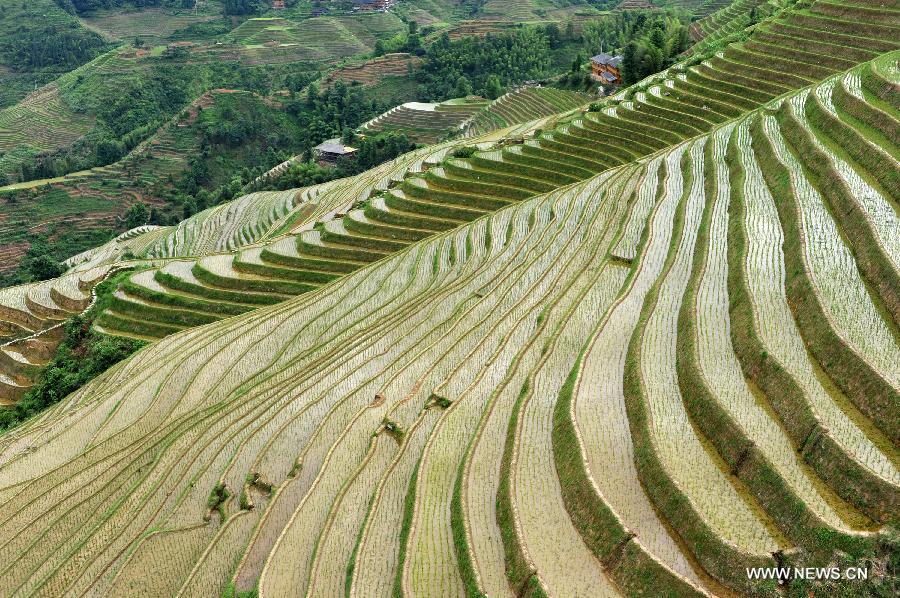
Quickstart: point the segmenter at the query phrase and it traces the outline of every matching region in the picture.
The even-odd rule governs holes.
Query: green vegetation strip
[[[462,503],[462,486],[466,464],[470,457],[475,437],[473,436],[469,441],[464,458],[460,460],[456,475],[450,506],[450,521],[455,552],[457,557],[460,575],[464,585],[467,596],[481,598],[486,596],[479,587],[475,570],[470,554],[470,549],[465,527],[465,516]]]
[[[823,108],[818,97],[812,94],[813,101],[806,102],[805,113],[809,121],[820,135],[830,140],[829,149],[838,153],[850,156],[847,161],[865,172],[874,179],[885,193],[886,197],[900,198],[900,166],[898,168],[896,148],[884,147],[885,153],[878,151],[879,145],[877,141],[868,139],[854,127],[835,117]],[[900,128],[895,120],[845,91],[839,83],[834,86],[832,98],[837,109],[846,111],[854,119],[883,133],[887,139],[900,140]]]
[[[683,193],[674,217],[669,252],[660,275],[647,295],[637,326],[629,344],[624,371],[623,388],[626,410],[634,443],[634,458],[642,486],[656,506],[692,550],[696,558],[707,572],[722,583],[739,591],[760,595],[777,596],[776,583],[770,580],[762,581],[748,579],[745,572],[747,567],[773,567],[777,563],[772,557],[745,553],[718,537],[694,508],[691,502],[669,475],[656,453],[651,436],[650,423],[641,378],[641,348],[645,326],[658,300],[662,282],[672,267],[683,232],[687,197],[691,187],[691,169],[686,169],[683,185]]]
[[[199,280],[213,286],[236,291],[247,291],[265,293],[301,294],[317,288],[315,285],[291,282],[273,279],[253,278],[236,278],[221,276],[205,268],[198,262],[192,269],[193,275]]]
[[[554,460],[558,474],[563,501],[574,525],[585,542],[620,588],[628,595],[667,596],[702,596],[700,592],[685,580],[651,557],[634,539],[634,534],[626,530],[618,518],[598,493],[587,475],[572,415],[572,399],[587,347],[585,346],[561,389],[554,410],[552,439]]]
[[[751,128],[753,150],[759,161],[767,185],[774,199],[784,233],[785,287],[789,303],[807,347],[822,368],[843,393],[896,445],[900,440],[900,423],[895,414],[900,401],[900,394],[852,350],[830,325],[805,265],[802,227],[799,210],[787,169],[775,156],[770,142],[762,131],[761,122],[758,118]],[[777,115],[785,139],[803,159],[810,180],[828,202],[831,213],[845,216],[836,220],[852,243],[861,246],[867,258],[873,257],[868,249],[879,245],[857,205],[846,199],[853,195],[832,167],[830,159],[812,141],[790,112],[785,103]],[[883,253],[879,252],[878,269],[896,274]],[[889,290],[895,308],[900,308],[900,285]],[[875,286],[880,289],[891,284],[900,284],[899,280]],[[871,273],[871,268],[860,268]]]
[[[498,489],[496,505],[497,521],[500,529],[506,565],[506,573],[510,584],[518,598],[547,597],[546,592],[541,584],[536,572],[529,565],[522,550],[516,531],[515,517],[511,484],[512,476],[512,459],[521,409],[525,399],[531,392],[529,382],[526,380],[521,389],[514,406],[507,429],[500,470],[500,481]]]
[[[848,199],[854,195],[830,165],[830,159],[812,143],[808,132],[798,125],[785,103],[777,113],[778,122],[787,141],[802,155],[812,157],[804,160],[810,180],[826,201],[826,205],[849,242],[849,248],[853,254],[861,273],[876,292],[884,307],[892,318],[895,326],[900,324],[900,277],[874,236],[863,212],[854,201]]]
[[[257,295],[207,287],[202,287],[186,282],[174,275],[158,270],[154,274],[154,279],[162,285],[171,289],[195,295],[199,295],[207,299],[211,300],[258,305],[270,305],[280,302],[282,298],[266,295]]]
[[[706,146],[705,193],[707,200],[698,233],[691,277],[678,318],[678,349],[676,357],[676,367],[679,385],[684,402],[694,424],[712,444],[736,477],[744,483],[785,535],[792,541],[825,559],[817,565],[825,566],[835,549],[856,556],[872,553],[875,542],[872,537],[850,535],[837,531],[820,519],[792,489],[740,425],[722,406],[705,381],[701,371],[697,345],[698,331],[696,321],[698,294],[709,252],[710,229],[717,188],[711,150],[712,142]],[[806,566],[812,566],[806,558]]]
[[[421,462],[421,456],[411,474],[404,502],[403,517],[399,537],[399,552],[392,593],[395,598],[402,598],[405,594],[403,590],[403,574],[405,566],[408,540],[412,525],[415,510],[416,498],[416,489],[418,473]]]
[[[725,157],[730,170],[732,199],[729,205],[728,258],[728,291],[730,307],[732,342],[745,376],[762,391],[779,416],[794,445],[817,474],[842,498],[876,521],[885,522],[897,517],[900,507],[896,490],[891,484],[878,478],[846,454],[817,419],[798,384],[776,359],[769,355],[757,336],[753,304],[743,264],[747,251],[743,189],[745,175],[737,157],[739,150],[736,143],[736,137],[732,137]]]

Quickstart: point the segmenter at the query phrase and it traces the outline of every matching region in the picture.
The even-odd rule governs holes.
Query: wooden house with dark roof
[[[316,160],[319,165],[324,167],[336,164],[340,158],[351,158],[355,156],[357,149],[344,144],[340,138],[334,138],[325,141],[313,148]]]
[[[608,54],[602,53],[591,58],[591,75],[593,79],[607,85],[617,85],[621,83],[621,76],[620,67],[623,60],[621,56],[615,56]]]

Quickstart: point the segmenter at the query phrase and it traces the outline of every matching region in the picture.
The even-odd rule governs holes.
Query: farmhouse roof
[[[340,138],[334,138],[325,141],[313,148],[318,151],[332,154],[343,155],[349,154],[355,152],[357,149],[345,145],[342,143]]]
[[[592,62],[602,65],[612,66],[610,67],[618,68],[622,61],[622,56],[613,56],[609,54],[603,53],[593,56],[591,59]]]
[[[604,72],[600,74],[601,78],[608,82],[612,82],[616,80],[615,76],[608,72]]]

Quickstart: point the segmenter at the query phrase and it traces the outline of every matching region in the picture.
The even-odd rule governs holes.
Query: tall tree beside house
[[[678,56],[690,46],[691,40],[688,27],[682,17],[666,13],[649,16],[643,13],[634,14],[627,11],[606,22],[595,25],[590,23],[585,26],[584,40],[589,49],[598,50],[602,48],[613,52],[620,47],[623,58],[622,67],[622,77],[624,85],[629,85],[666,68],[675,62]]]

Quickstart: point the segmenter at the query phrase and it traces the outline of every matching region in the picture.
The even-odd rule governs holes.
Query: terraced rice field
[[[460,133],[473,116],[485,108],[489,102],[480,100],[453,100],[436,104],[430,103],[408,102],[394,108],[362,125],[358,131],[365,133],[369,131],[376,133],[392,131],[405,134],[411,141],[421,144],[433,144]]]
[[[396,107],[363,125],[359,131],[394,131],[403,133],[417,143],[428,144],[459,135],[475,137],[494,131],[552,116],[575,109],[585,104],[589,98],[584,94],[549,88],[525,87],[508,93],[493,101],[466,99],[458,99],[437,104],[407,103]]]
[[[63,333],[61,326],[66,319],[87,309],[92,301],[91,289],[107,275],[112,266],[106,265],[97,267],[78,268],[57,279],[0,290],[0,405],[7,406],[12,405],[24,395],[35,382],[40,372],[55,352]]]
[[[503,19],[486,19],[484,20],[466,20],[462,21],[450,29],[448,33],[451,40],[457,40],[464,37],[474,36],[483,37],[487,35],[500,33],[515,26],[514,21]]]
[[[329,84],[334,81],[341,80],[350,83],[356,82],[363,85],[373,85],[378,83],[386,77],[408,77],[409,69],[417,66],[419,62],[418,58],[406,53],[392,53],[369,60],[357,65],[344,66],[328,74],[324,83]]]
[[[147,7],[139,10],[123,11],[97,11],[80,19],[88,29],[98,32],[106,38],[130,42],[136,38],[142,38],[149,47],[168,40],[172,34],[193,24],[212,20],[222,16],[222,8],[216,2],[197,2],[193,9],[164,9],[156,7]]]
[[[702,6],[701,10],[706,16],[692,24],[691,33],[696,41],[713,42],[741,30],[751,23],[751,10],[759,10],[764,4],[770,4],[773,8],[778,6],[779,2],[769,2],[765,0],[737,0],[731,1],[711,0]]]
[[[128,49],[118,48],[100,55],[91,61],[61,76],[51,83],[38,89],[14,105],[0,110],[0,153],[6,154],[0,158],[0,171],[11,174],[14,181],[18,175],[18,167],[24,155],[31,151],[50,151],[68,146],[89,131],[94,125],[93,116],[75,110],[66,100],[66,92],[82,77],[93,73],[104,74],[134,69],[134,62],[126,57]]]
[[[590,99],[583,94],[550,88],[524,87],[506,94],[495,100],[482,111],[475,116],[468,128],[467,134],[471,136],[529,121],[539,118],[569,111],[584,105]]]
[[[165,239],[156,240],[146,255],[156,258],[190,256],[235,248],[269,237],[272,241],[236,254],[196,261],[190,268],[201,286],[173,278],[161,271],[155,281],[176,292],[175,302],[186,311],[173,314],[171,309],[154,310],[162,327],[153,333],[152,322],[138,316],[147,306],[127,302],[128,294],[158,303],[160,308],[171,301],[154,290],[131,288],[110,317],[100,322],[105,330],[128,332],[126,322],[140,319],[140,336],[162,336],[180,328],[243,311],[255,304],[282,301],[286,295],[308,291],[424,238],[536,194],[589,177],[593,173],[635,160],[668,143],[675,143],[728,120],[726,114],[741,114],[736,95],[717,101],[705,98],[700,108],[690,102],[700,101],[690,74],[711,86],[712,62],[681,72],[672,68],[666,81],[644,85],[645,89],[599,112],[579,113],[557,128],[518,143],[480,143],[471,158],[455,158],[444,149],[430,155],[427,171],[409,160],[403,164],[390,164],[354,181],[346,190],[312,189],[292,197],[249,198],[227,207],[216,208],[186,222]],[[633,220],[615,252],[620,259],[632,261],[640,233]],[[872,302],[856,315],[847,314],[836,334],[846,336],[845,330],[872,319],[877,310]],[[869,192],[872,213],[867,220],[872,223],[883,222],[887,205]],[[288,238],[278,237],[291,227],[277,226],[274,234],[259,234],[279,217],[294,221],[295,232]],[[889,335],[883,331],[879,340],[856,341],[859,351],[878,354],[872,342],[884,347]],[[653,190],[644,186],[634,212],[646,215]],[[874,263],[862,274],[891,282],[892,278]],[[888,356],[872,367],[879,377],[891,378]],[[891,222],[875,225],[882,240],[893,238]],[[242,219],[245,215],[265,222],[220,226],[231,218]],[[218,297],[231,303],[223,314],[207,302]],[[277,215],[255,207],[275,200]],[[873,84],[879,75],[866,65],[866,80]],[[326,209],[307,199],[320,195]],[[806,101],[810,95],[806,90],[793,101]],[[750,105],[749,87],[740,101]],[[190,309],[191,296],[198,301],[199,310]],[[628,137],[607,134],[616,129]],[[245,290],[259,294],[240,297]],[[306,210],[300,223],[299,206]]]
[[[404,23],[391,13],[373,13],[339,17],[325,16],[295,21],[278,17],[262,17],[248,19],[227,36],[243,46],[252,64],[254,60],[272,61],[276,55],[281,55],[280,61],[321,61],[332,62],[346,57],[369,53],[377,40],[391,37],[405,28]]]
[[[91,118],[77,114],[68,107],[60,96],[58,86],[51,84],[38,90],[13,106],[0,110],[0,155],[21,148],[40,151],[48,151],[69,145],[88,131],[93,123]],[[10,157],[4,162],[0,157],[0,171],[8,172],[12,164]]]
[[[285,216],[273,216],[290,194],[247,196],[232,211],[205,215],[189,227],[145,231],[122,241],[160,249],[155,265],[124,283],[99,326],[108,333],[158,340],[35,419],[0,438],[0,497],[21,507],[0,514],[0,544],[11,556],[0,576],[1,593],[213,595],[256,590],[261,595],[429,595],[676,596],[832,594],[844,589],[889,594],[894,581],[883,566],[897,549],[894,531],[900,511],[898,404],[897,188],[898,54],[882,36],[863,37],[852,10],[808,39],[839,41],[875,58],[843,69],[810,63],[768,91],[742,82],[740,49],[638,89],[603,110],[532,123],[528,128],[426,148],[363,175],[296,192]],[[783,587],[746,577],[746,567],[819,566],[869,562],[869,581]],[[266,233],[229,253],[178,254],[237,244],[253,209]],[[810,28],[824,9],[817,5],[768,24]],[[231,223],[219,239],[205,223],[220,216]],[[452,156],[463,143],[475,143],[472,157]],[[46,309],[46,292],[32,297]]]

